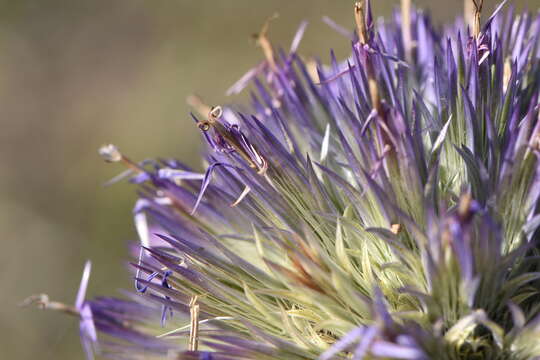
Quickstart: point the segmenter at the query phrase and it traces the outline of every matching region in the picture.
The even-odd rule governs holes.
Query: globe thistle
[[[106,161],[124,163],[128,169],[113,181],[128,177],[138,188],[139,198],[134,207],[135,224],[140,240],[133,263],[136,290],[122,298],[83,299],[90,269],[87,265],[75,307],[49,302],[47,297],[30,298],[44,306],[80,316],[82,337],[89,360],[95,351],[114,359],[474,359],[540,359],[540,266],[539,237],[540,151],[540,15],[518,14],[501,4],[483,25],[480,21],[483,0],[470,0],[464,19],[443,27],[435,26],[427,13],[416,9],[408,0],[388,19],[374,19],[369,0],[354,5],[355,31],[349,31],[326,17],[325,21],[351,42],[351,55],[340,63],[331,52],[330,66],[299,56],[298,47],[307,24],[302,23],[288,51],[273,47],[268,35],[269,21],[255,39],[266,57],[227,91],[234,94],[250,89],[251,107],[233,105],[207,106],[199,97],[191,97],[192,117],[208,146],[204,156],[206,171],[199,174],[175,159],[133,162],[111,144],[100,150]]]

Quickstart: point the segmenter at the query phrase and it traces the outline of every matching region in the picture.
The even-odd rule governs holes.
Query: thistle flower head
[[[540,316],[539,312],[540,268],[538,245],[540,174],[538,159],[540,147],[540,17],[529,14],[516,15],[499,6],[483,26],[479,24],[483,1],[474,1],[473,28],[466,28],[461,20],[438,30],[427,14],[407,2],[389,19],[373,19],[369,0],[354,5],[355,32],[349,32],[327,18],[326,22],[352,40],[351,56],[340,62],[331,54],[329,66],[317,63],[314,73],[298,53],[298,45],[307,25],[302,23],[289,52],[275,51],[270,42],[267,23],[257,38],[266,58],[228,90],[234,94],[252,85],[250,110],[241,112],[236,105],[208,106],[195,96],[188,100],[198,114],[192,116],[208,146],[204,156],[207,167],[203,175],[174,160],[132,162],[111,145],[100,150],[106,160],[123,162],[129,169],[116,180],[127,176],[140,188],[134,214],[141,245],[135,266],[137,296],[129,294],[129,300],[106,298],[87,301],[96,329],[118,341],[100,341],[102,351],[111,358],[238,359],[532,359],[540,356]]]

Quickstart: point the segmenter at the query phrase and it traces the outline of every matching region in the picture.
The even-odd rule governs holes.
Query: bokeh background
[[[262,59],[261,50],[255,47],[250,35],[257,32],[267,17],[277,12],[282,16],[271,24],[270,36],[273,43],[288,46],[300,21],[310,21],[300,52],[327,60],[330,47],[343,59],[348,53],[349,41],[322,23],[321,16],[327,15],[346,27],[353,28],[352,0],[6,0],[0,2],[0,281],[0,359],[83,360],[77,334],[77,321],[66,316],[17,307],[18,302],[33,293],[46,292],[56,300],[73,303],[85,259],[92,259],[94,264],[88,295],[113,294],[120,288],[129,288],[132,284],[126,269],[128,258],[126,244],[135,238],[131,215],[136,189],[123,183],[105,189],[101,184],[122,170],[118,164],[104,164],[95,151],[104,142],[113,142],[136,161],[151,157],[176,157],[195,167],[201,167],[197,158],[202,143],[189,117],[185,98],[192,93],[201,94],[211,105],[244,100],[241,95],[235,99],[224,97],[225,90],[248,69]],[[439,23],[461,13],[462,0],[416,0],[418,5],[430,10]],[[398,0],[376,0],[375,13],[388,14]],[[540,0],[521,0],[515,4],[537,10]],[[486,1],[486,13],[494,9],[495,1]]]

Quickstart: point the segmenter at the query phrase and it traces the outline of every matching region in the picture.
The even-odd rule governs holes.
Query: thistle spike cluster
[[[538,246],[540,171],[538,160],[540,148],[540,16],[503,11],[503,3],[481,28],[464,28],[462,20],[438,30],[427,14],[408,5],[389,19],[373,21],[369,0],[355,4],[356,31],[348,33],[329,19],[325,21],[352,39],[352,55],[341,63],[332,55],[329,67],[318,63],[315,78],[296,50],[307,25],[302,23],[289,52],[276,51],[269,42],[266,25],[258,39],[264,39],[265,60],[247,73],[229,92],[239,92],[252,83],[251,110],[240,113],[234,104],[211,108],[197,98],[190,99],[203,116],[192,115],[208,145],[205,174],[198,174],[176,160],[145,161],[123,174],[140,188],[134,213],[142,244],[137,262],[137,289],[144,295],[130,295],[128,300],[105,298],[84,301],[91,307],[93,323],[106,340],[99,341],[102,354],[117,359],[443,359],[503,359],[520,360],[540,358],[540,260]],[[116,147],[108,147],[102,152],[109,158],[124,159]],[[402,35],[401,25],[411,27]]]

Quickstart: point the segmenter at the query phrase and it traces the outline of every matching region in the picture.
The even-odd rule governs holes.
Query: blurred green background
[[[128,241],[135,239],[131,216],[135,187],[123,184],[104,189],[103,183],[122,170],[118,164],[107,165],[100,160],[96,150],[102,143],[113,142],[132,158],[138,160],[151,157],[176,157],[199,168],[200,138],[188,115],[185,99],[191,93],[201,94],[211,105],[243,99],[225,98],[224,91],[248,69],[262,59],[261,50],[255,47],[249,35],[257,32],[267,17],[276,12],[282,16],[271,24],[270,37],[273,42],[288,47],[300,20],[308,20],[310,24],[300,50],[304,55],[317,55],[326,60],[331,47],[341,59],[348,54],[349,42],[321,22],[323,14],[352,29],[352,0],[92,0],[7,0],[0,2],[0,231],[3,246],[0,252],[0,359],[82,359],[76,320],[62,315],[17,307],[17,303],[30,294],[45,292],[58,301],[73,303],[85,259],[93,259],[94,265],[88,295],[114,294],[118,288],[130,288],[132,283],[126,270]],[[439,23],[461,13],[462,0],[415,2],[430,10]],[[374,1],[377,15],[388,13],[398,0]],[[540,0],[522,0],[515,3],[535,9],[540,5]],[[486,13],[494,9],[495,1],[487,1]]]

